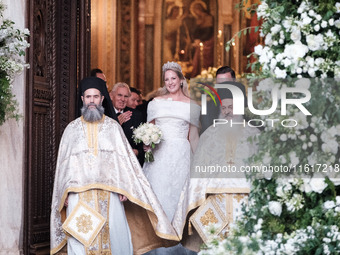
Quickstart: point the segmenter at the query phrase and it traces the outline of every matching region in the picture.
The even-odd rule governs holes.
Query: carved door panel
[[[76,104],[76,94],[77,82],[88,73],[89,67],[90,31],[89,0],[79,0],[75,1],[63,0],[29,0],[27,4],[28,27],[31,32],[28,57],[31,68],[28,70],[26,92],[27,96],[25,126],[26,133],[25,152],[26,156],[24,194],[25,198],[24,219],[24,237],[23,246],[25,254],[49,254],[50,226],[50,211],[57,154],[60,138],[67,124],[75,118]]]

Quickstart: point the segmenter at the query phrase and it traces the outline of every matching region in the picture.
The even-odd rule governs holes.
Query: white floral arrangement
[[[160,128],[156,125],[152,123],[145,123],[138,126],[138,127],[133,130],[133,137],[135,144],[142,143],[145,145],[150,147],[148,151],[146,151],[145,156],[145,162],[152,162],[154,161],[154,157],[151,149],[155,148],[156,144],[159,144],[162,138],[162,132]]]
[[[264,21],[260,30],[264,40],[264,45],[256,46],[253,54],[258,60],[251,65],[256,73],[247,76],[257,82],[253,101],[255,109],[269,109],[272,105],[272,91],[274,87],[281,89],[283,85],[306,89],[313,95],[304,105],[313,115],[307,116],[295,107],[288,108],[286,116],[282,116],[280,103],[270,118],[276,120],[274,128],[267,124],[256,139],[259,150],[247,162],[252,165],[287,166],[288,172],[266,172],[249,174],[252,185],[248,203],[242,210],[242,217],[237,221],[226,239],[222,241],[215,239],[202,249],[199,255],[219,254],[340,254],[340,183],[339,179],[340,167],[340,54],[340,3],[333,0],[327,1],[306,0],[298,1],[285,1],[263,0],[257,9],[257,15]],[[297,120],[297,127],[286,129],[279,123],[286,118]],[[298,93],[292,93],[291,98],[304,97]],[[257,118],[265,121],[264,116]]]
[[[333,1],[305,1],[299,1],[296,10],[288,14],[284,4],[276,4],[277,1],[262,1],[257,10],[258,18],[263,18],[264,22],[260,31],[262,36],[265,36],[265,46],[259,45],[255,47],[255,53],[258,57],[258,61],[262,68],[262,71],[269,73],[277,78],[286,78],[288,75],[292,77],[319,77],[323,78],[330,77],[340,78],[340,62],[339,58],[340,46],[340,21],[339,17],[340,9],[340,3]],[[293,6],[287,6],[291,11]],[[321,10],[326,9],[326,11]]]
[[[13,118],[18,119],[20,116],[17,111],[17,103],[12,92],[12,83],[15,76],[21,73],[24,69],[29,67],[24,58],[25,54],[25,51],[29,46],[28,42],[24,39],[30,34],[28,29],[21,30],[14,27],[14,22],[8,19],[4,19],[3,14],[6,7],[1,1],[0,3],[0,102],[0,125],[4,123],[8,119]]]

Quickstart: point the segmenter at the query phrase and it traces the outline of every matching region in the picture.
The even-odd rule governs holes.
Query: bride
[[[159,126],[163,135],[161,143],[157,145],[153,152],[154,157],[154,161],[149,163],[145,163],[143,168],[144,172],[161,204],[170,222],[172,221],[185,180],[190,177],[190,155],[195,149],[197,145],[199,137],[198,132],[200,108],[197,104],[192,103],[188,94],[188,87],[180,65],[174,62],[168,62],[162,66],[162,78],[164,82],[164,87],[160,89],[159,96],[149,103],[147,112],[148,122],[151,122]],[[181,245],[166,249],[162,248],[153,251],[147,254],[189,254],[190,250],[185,250]]]

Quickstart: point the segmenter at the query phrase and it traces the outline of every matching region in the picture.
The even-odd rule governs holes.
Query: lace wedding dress
[[[199,120],[200,107],[195,104],[191,104],[183,102],[163,99],[163,100],[158,99],[149,103],[148,108],[148,121],[155,120],[155,124],[159,126],[162,131],[162,140],[153,151],[154,161],[149,163],[145,163],[143,168],[144,172],[161,204],[170,222],[172,221],[183,186],[187,178],[189,177],[191,148],[188,139],[190,124],[198,126]]]

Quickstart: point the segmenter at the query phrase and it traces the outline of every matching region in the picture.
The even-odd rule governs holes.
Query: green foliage
[[[14,22],[7,19],[3,19],[3,12],[5,9],[5,5],[0,1],[0,15],[1,19],[0,32],[0,126],[8,119],[14,119],[18,120],[21,116],[18,111],[18,104],[12,92],[12,85],[14,77],[18,74],[22,72],[25,67],[29,67],[23,58],[26,48],[30,46],[24,38],[29,35],[29,31],[27,29],[21,30],[14,27]]]
[[[282,90],[282,86],[304,88],[310,92],[311,96],[310,100],[302,105],[313,115],[309,116],[301,113],[300,109],[292,107],[287,108],[287,115],[281,115],[281,104],[280,100],[276,111],[269,116],[262,116],[263,121],[267,118],[274,119],[279,123],[287,118],[295,119],[299,125],[293,128],[287,128],[277,125],[272,127],[267,125],[258,137],[252,139],[258,144],[258,151],[247,160],[249,165],[285,166],[288,171],[249,173],[248,178],[252,182],[248,205],[243,207],[243,215],[235,224],[228,238],[213,244],[209,243],[201,254],[214,254],[214,252],[223,250],[225,254],[340,254],[340,187],[339,183],[340,133],[340,19],[340,3],[334,0],[328,1],[305,0],[301,1],[292,0],[282,1],[264,0],[256,9],[257,15],[263,22],[260,28],[245,28],[234,35],[226,45],[228,51],[236,37],[241,37],[252,31],[260,31],[265,38],[264,45],[255,47],[255,52],[249,55],[258,60],[248,65],[255,73],[244,75],[256,89],[253,95],[255,109],[269,109],[272,105],[272,91],[275,86]],[[246,5],[247,0],[243,0],[237,7],[243,10],[247,6],[249,11],[256,7]],[[296,93],[289,93],[289,99],[299,99],[306,95]],[[261,119],[261,115],[255,118]]]
[[[17,103],[14,99],[14,97],[11,92],[10,80],[5,76],[7,75],[1,74],[4,72],[0,72],[0,118],[0,125],[2,125],[4,121],[8,118],[13,118],[17,119],[21,116],[16,111],[17,107]]]

